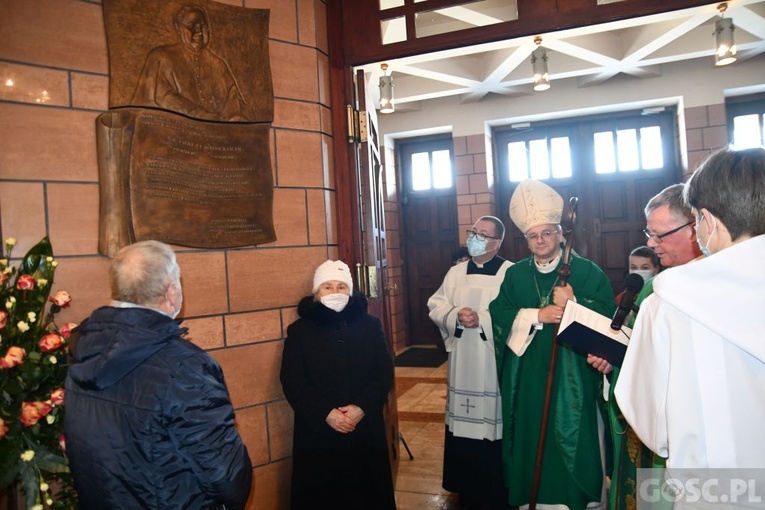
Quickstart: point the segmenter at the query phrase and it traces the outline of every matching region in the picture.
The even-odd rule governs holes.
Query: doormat
[[[447,360],[448,356],[446,352],[433,348],[423,348],[413,347],[395,357],[395,365],[398,367],[424,367],[433,368],[441,366]]]

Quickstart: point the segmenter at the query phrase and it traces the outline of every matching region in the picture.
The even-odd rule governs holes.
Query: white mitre
[[[543,182],[528,179],[521,182],[515,190],[510,201],[509,210],[510,217],[521,232],[525,233],[530,229],[540,225],[550,224],[556,225],[561,223],[564,199],[552,188]]]

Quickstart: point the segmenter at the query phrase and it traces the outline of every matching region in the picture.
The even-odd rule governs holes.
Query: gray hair
[[[691,222],[695,220],[690,208],[686,203],[683,197],[684,184],[678,183],[667,187],[648,201],[645,207],[644,213],[647,218],[651,212],[663,206],[667,206],[670,212],[679,219],[684,217],[687,221]]]
[[[168,285],[180,282],[180,271],[174,251],[166,244],[151,240],[134,243],[123,248],[114,257],[109,271],[112,299],[147,306],[156,305],[162,301]]]

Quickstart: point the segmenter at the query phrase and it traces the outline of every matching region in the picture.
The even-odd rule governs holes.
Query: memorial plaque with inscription
[[[101,252],[111,257],[121,247],[136,241],[153,239],[184,246],[206,248],[236,247],[271,242],[276,239],[272,221],[273,189],[269,147],[269,125],[204,123],[166,112],[140,109],[124,109],[102,115],[99,119],[99,152],[107,161],[101,161]]]

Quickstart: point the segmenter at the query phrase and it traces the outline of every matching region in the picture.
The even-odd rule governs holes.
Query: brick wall
[[[285,328],[295,319],[298,299],[309,292],[314,268],[328,257],[336,258],[335,197],[332,160],[325,2],[321,0],[233,0],[225,3],[252,8],[271,8],[269,40],[275,99],[275,118],[271,135],[274,194],[274,220],[278,241],[269,244],[233,250],[200,250],[177,247],[185,297],[183,311],[192,341],[209,351],[222,365],[237,415],[237,425],[246,443],[255,469],[255,489],[247,508],[287,509],[293,413],[284,399],[278,377]],[[60,264],[53,289],[66,289],[74,296],[73,306],[60,315],[63,322],[79,322],[95,308],[108,302],[107,259],[98,254],[98,171],[96,155],[95,119],[108,105],[108,57],[100,2],[71,0],[0,0],[0,41],[0,216],[3,236],[19,240],[14,254],[20,256],[43,236],[49,236]]]
[[[689,177],[701,162],[714,150],[724,147],[728,144],[725,105],[720,103],[713,105],[685,108],[684,112],[687,144],[688,167],[685,171],[685,178]]]
[[[471,228],[474,223],[482,216],[489,215],[497,216],[496,193],[494,171],[490,163],[491,159],[486,147],[491,147],[491,139],[485,135],[470,135],[453,138],[457,193],[458,218],[461,244],[466,244],[465,231]]]

